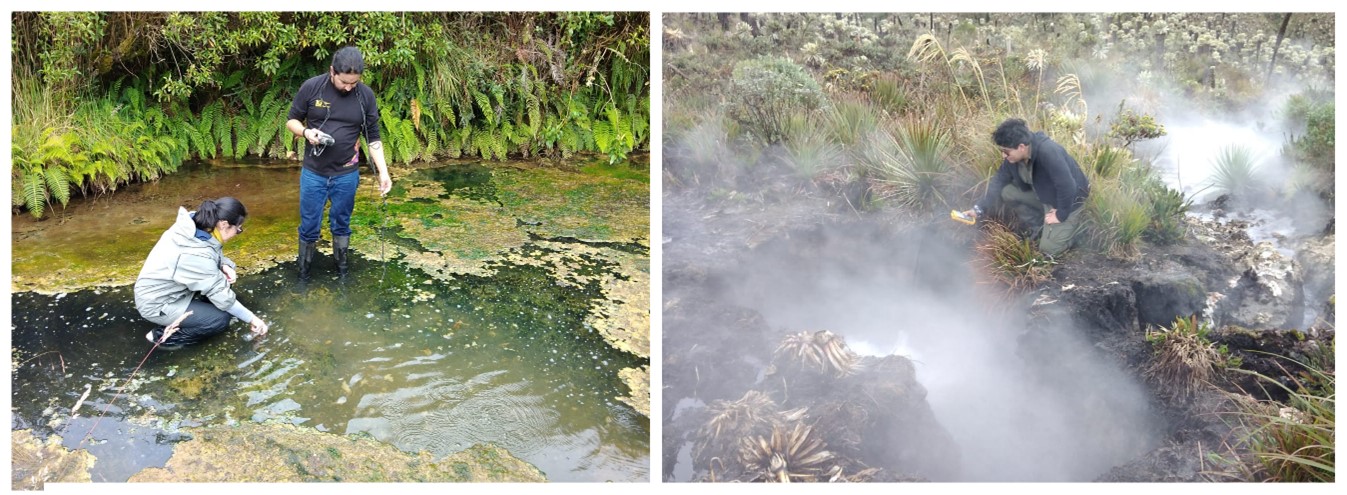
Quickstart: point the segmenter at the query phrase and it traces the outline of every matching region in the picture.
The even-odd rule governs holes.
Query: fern
[[[24,199],[24,203],[33,217],[39,219],[43,217],[46,201],[46,187],[42,168],[35,168],[27,171],[22,178],[22,195]]]
[[[58,166],[54,166],[46,169],[43,174],[46,183],[46,187],[51,196],[61,203],[63,207],[67,205],[70,198],[70,184],[69,177],[64,169]]]

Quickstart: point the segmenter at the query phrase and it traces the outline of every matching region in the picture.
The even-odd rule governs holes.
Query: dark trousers
[[[193,312],[179,324],[179,329],[160,345],[169,346],[181,346],[197,344],[212,336],[222,333],[227,330],[233,317],[228,313],[217,308],[202,296],[198,296],[189,303],[187,310]],[[164,328],[156,328],[153,332],[153,337],[157,342],[162,335]]]

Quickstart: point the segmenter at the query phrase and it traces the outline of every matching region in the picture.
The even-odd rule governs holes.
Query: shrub
[[[803,68],[785,57],[764,56],[739,62],[734,66],[728,103],[729,115],[756,137],[768,143],[780,141],[784,137],[783,128],[784,121],[792,112],[800,110],[813,110],[819,107],[823,100],[823,94],[818,84]]]
[[[1120,109],[1119,114],[1110,127],[1109,136],[1124,141],[1124,148],[1140,140],[1157,138],[1166,135],[1164,126],[1156,122],[1153,116],[1145,114],[1138,114],[1129,109]]]

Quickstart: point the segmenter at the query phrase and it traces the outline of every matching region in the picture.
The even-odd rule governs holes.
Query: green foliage
[[[318,12],[23,12],[14,15],[15,81],[12,182],[16,199],[40,198],[29,210],[39,216],[47,197],[64,203],[72,190],[106,193],[129,181],[155,180],[188,159],[281,159],[302,148],[302,141],[284,130],[285,114],[296,89],[303,80],[326,71],[335,48],[356,44],[365,55],[364,82],[376,90],[387,159],[397,164],[469,153],[500,160],[512,155],[599,152],[618,162],[635,150],[649,148],[648,14],[640,12],[592,13]]]
[[[1127,147],[1138,141],[1157,138],[1166,135],[1164,126],[1156,122],[1153,116],[1146,114],[1138,114],[1131,110],[1122,108],[1120,103],[1119,113],[1110,126],[1109,136],[1124,141],[1123,147]]]
[[[779,142],[784,136],[784,121],[795,111],[811,111],[822,105],[823,95],[817,83],[804,69],[787,58],[772,56],[765,56],[735,63],[728,100],[729,115],[757,138],[768,143]]]
[[[1293,155],[1304,161],[1331,172],[1333,168],[1335,137],[1335,105],[1332,94],[1320,94],[1315,92],[1294,95],[1288,99],[1284,112],[1289,125],[1294,131],[1288,142]]]
[[[948,182],[951,171],[950,156],[953,150],[951,134],[944,127],[933,121],[914,120],[900,123],[896,135],[885,132],[876,133],[862,154],[862,162],[879,186],[876,191],[883,200],[891,200],[900,205],[928,208],[945,201],[940,189]]]
[[[1240,145],[1230,145],[1223,148],[1217,157],[1213,159],[1213,171],[1209,185],[1218,191],[1222,191],[1236,197],[1244,197],[1255,192],[1258,185],[1258,167],[1255,162],[1252,152],[1247,148]]]
[[[1205,323],[1199,323],[1196,316],[1178,318],[1168,329],[1147,330],[1146,340],[1152,344],[1155,354],[1145,372],[1146,376],[1157,384],[1159,388],[1171,396],[1184,398],[1191,397],[1198,388],[1213,379],[1218,366],[1224,363],[1220,353],[1208,337],[1211,328]]]
[[[1124,147],[1114,147],[1106,145],[1094,146],[1081,162],[1085,171],[1092,182],[1102,179],[1117,179],[1134,161],[1131,153]]]
[[[1143,234],[1145,239],[1156,244],[1173,244],[1182,240],[1186,232],[1184,219],[1192,204],[1192,198],[1186,198],[1181,191],[1169,189],[1157,178],[1152,177],[1145,188],[1144,193],[1147,199],[1150,222]]]
[[[1086,214],[1084,225],[1093,246],[1101,251],[1119,258],[1131,258],[1139,253],[1138,243],[1151,221],[1150,213],[1145,199],[1124,182],[1103,180],[1093,183],[1083,213]]]
[[[873,104],[863,95],[844,95],[832,99],[832,104],[825,113],[827,117],[826,124],[834,140],[844,146],[851,147],[863,142],[864,138],[874,131],[878,124],[878,118]]]
[[[788,160],[797,176],[803,178],[813,178],[826,169],[843,166],[845,155],[841,146],[836,143],[825,128],[816,118],[811,118],[809,114],[797,113],[788,118],[784,131],[786,135],[783,142],[788,152]]]

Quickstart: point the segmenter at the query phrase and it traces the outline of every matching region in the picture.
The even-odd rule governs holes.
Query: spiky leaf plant
[[[750,390],[742,397],[736,401],[718,400],[713,402],[708,406],[709,420],[698,429],[691,452],[694,465],[706,467],[714,472],[736,459],[740,440],[758,435],[766,435],[779,420],[777,404],[767,395],[761,392]]]
[[[842,95],[832,99],[832,104],[825,113],[827,128],[831,136],[836,142],[846,146],[856,146],[878,126],[878,119],[875,107],[864,95]]]
[[[843,166],[845,154],[842,148],[836,144],[824,127],[818,120],[803,113],[797,113],[788,118],[783,128],[786,138],[783,143],[788,153],[788,160],[797,177],[812,178],[827,169]]]
[[[1210,186],[1217,191],[1224,192],[1237,197],[1244,197],[1255,191],[1258,183],[1258,168],[1252,151],[1243,146],[1235,144],[1224,147],[1213,161],[1213,171],[1210,180]]]
[[[791,334],[784,338],[773,353],[773,364],[780,368],[786,367],[791,369],[812,370],[835,377],[844,377],[857,372],[861,357],[847,347],[844,338],[826,330],[814,332],[800,332]]]
[[[792,428],[781,425],[773,427],[770,438],[759,436],[741,439],[739,459],[751,481],[760,481],[788,483],[794,481],[825,481],[824,475],[830,472],[829,463],[835,458],[834,454],[826,450],[826,445],[822,440],[811,436],[812,428],[797,421]]]

